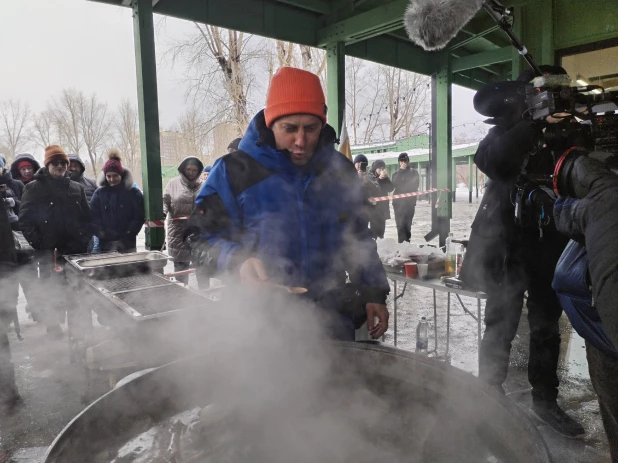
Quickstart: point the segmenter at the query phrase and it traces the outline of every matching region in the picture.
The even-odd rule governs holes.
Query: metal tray
[[[148,272],[161,271],[167,264],[168,260],[168,256],[160,252],[152,251],[144,251],[124,254],[116,253],[105,253],[97,255],[78,255],[66,256],[65,258],[70,265],[88,278],[107,278],[119,276],[132,275]]]

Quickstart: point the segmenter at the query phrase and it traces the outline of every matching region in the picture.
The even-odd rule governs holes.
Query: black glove
[[[599,179],[614,176],[608,165],[614,165],[617,158],[616,154],[603,152],[589,152],[586,148],[574,147],[566,151],[561,157],[556,164],[553,182],[555,191],[558,195],[581,199],[587,195],[594,182]]]

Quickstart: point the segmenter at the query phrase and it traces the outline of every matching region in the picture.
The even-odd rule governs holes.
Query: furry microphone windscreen
[[[425,50],[430,51],[442,49],[475,15],[483,6],[485,0],[411,0],[404,17],[405,28],[411,40]]]

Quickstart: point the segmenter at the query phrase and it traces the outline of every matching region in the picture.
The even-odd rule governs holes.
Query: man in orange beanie
[[[36,304],[36,309],[42,311],[36,318],[46,324],[49,336],[56,338],[63,336],[60,325],[63,321],[66,308],[71,306],[66,299],[66,288],[52,277],[54,264],[54,249],[61,254],[76,254],[85,253],[93,231],[91,226],[90,209],[82,185],[70,179],[68,172],[69,158],[63,149],[57,145],[52,145],[45,148],[44,165],[35,175],[34,180],[25,186],[19,213],[19,224],[24,236],[37,252],[41,286],[40,297],[45,299]],[[56,259],[59,264],[63,259]]]
[[[354,340],[354,329],[367,319],[370,333],[374,339],[380,337],[388,328],[388,312],[385,304],[389,286],[366,221],[362,217],[363,201],[362,188],[353,165],[334,148],[336,132],[326,124],[327,109],[319,77],[304,70],[286,67],[279,70],[272,78],[266,101],[266,108],[255,116],[239,144],[239,150],[224,156],[216,162],[196,201],[194,216],[199,223],[202,242],[199,246],[198,264],[208,265],[212,272],[230,272],[243,282],[274,283],[308,288],[305,298],[315,303],[327,324],[328,334],[335,339]],[[346,271],[354,285],[354,294],[360,294],[360,298],[349,298],[351,285],[346,285]]]

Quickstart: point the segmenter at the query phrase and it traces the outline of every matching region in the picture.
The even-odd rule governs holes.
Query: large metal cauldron
[[[333,343],[333,352],[342,374],[351,369],[366,372],[367,385],[387,400],[389,413],[376,424],[393,446],[400,446],[406,462],[511,463],[547,463],[551,461],[545,444],[525,414],[507,399],[486,388],[472,376],[449,366],[400,350],[362,343]],[[100,454],[110,455],[109,462],[122,445],[148,428],[143,418],[162,420],[198,404],[204,405],[209,382],[223,380],[208,376],[208,355],[178,361],[154,370],[125,384],[94,402],[72,421],[52,443],[46,456],[45,463],[90,462],[106,461]]]

